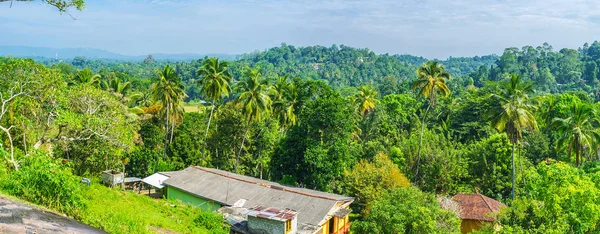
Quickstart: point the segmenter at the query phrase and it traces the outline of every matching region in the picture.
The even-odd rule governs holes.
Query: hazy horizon
[[[80,12],[73,10],[68,11],[75,21],[67,14],[59,14],[55,9],[40,2],[15,2],[11,9],[8,2],[0,3],[0,20],[10,23],[0,24],[0,31],[7,32],[0,39],[0,45],[60,48],[94,48],[130,56],[137,56],[157,53],[176,54],[240,54],[264,50],[284,43],[296,46],[309,46],[320,45],[328,47],[334,44],[370,49],[379,54],[409,54],[427,58],[468,57],[478,55],[501,54],[506,47],[538,46],[545,42],[556,48],[580,48],[585,42],[592,43],[600,33],[600,7],[592,1],[531,1],[525,2],[506,0],[463,0],[451,2],[436,0],[412,0],[399,2],[386,0],[366,1],[313,1],[232,0],[227,2],[213,0],[199,1],[139,0],[125,2],[113,0],[88,0],[86,9]]]

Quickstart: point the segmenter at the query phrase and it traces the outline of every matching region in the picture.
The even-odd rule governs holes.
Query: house
[[[462,220],[461,225],[461,233],[468,233],[479,229],[485,225],[493,223],[495,220],[495,214],[499,212],[501,208],[506,207],[504,204],[486,196],[481,194],[458,194],[451,198],[457,204],[459,216]]]
[[[277,183],[216,169],[196,166],[192,166],[180,171],[160,174],[167,177],[160,185],[166,198],[179,200],[199,207],[206,210],[218,211],[232,217],[227,219],[233,224],[232,233],[293,233],[344,234],[348,232],[350,225],[348,216],[351,212],[349,206],[354,200],[353,198],[319,191],[282,185]],[[284,232],[276,231],[251,231],[262,222],[263,224],[268,222],[277,227],[271,230],[285,230]],[[289,224],[289,229],[279,228]]]

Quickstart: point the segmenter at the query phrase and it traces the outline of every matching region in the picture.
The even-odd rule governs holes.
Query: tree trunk
[[[516,143],[512,142],[512,188],[511,195],[513,202],[515,198],[515,176],[516,178],[515,169],[515,144]]]
[[[418,155],[417,159],[415,176],[414,176],[416,179],[419,171],[420,158],[421,156],[422,142],[424,131],[426,117],[428,113],[431,106],[431,102],[430,102],[423,117],[422,122],[421,130],[420,135],[418,151]]]
[[[581,150],[582,152],[580,145],[578,144],[576,144],[575,154],[576,156],[576,167],[579,167],[580,166]]]
[[[236,173],[238,173],[238,169],[240,156],[245,142],[245,140],[247,136],[248,132],[250,128],[250,123],[249,121],[247,129],[244,135],[243,140],[238,153],[236,160],[236,164],[235,169]]]
[[[22,121],[23,135],[23,140],[24,152],[26,156],[27,154],[27,149],[26,134],[25,136],[26,131],[24,123],[24,121]]]
[[[205,134],[204,141],[203,140],[204,147],[202,153],[202,159],[204,163],[205,157],[206,141],[210,125],[213,114],[213,113],[215,106],[213,101],[211,111],[210,113],[208,122]]]
[[[174,131],[175,123],[175,118],[173,118],[173,120],[171,122],[171,134],[169,144],[171,144],[173,140]]]
[[[167,157],[167,151],[168,141],[169,123],[169,105],[167,105],[166,116],[166,125],[165,138],[164,155],[165,160]]]
[[[572,139],[569,145],[568,152],[568,159],[569,165],[572,161],[571,157],[572,155],[573,141]]]
[[[263,164],[261,161],[260,166],[260,179],[263,179]]]
[[[0,125],[0,130],[4,131],[7,135],[9,140],[10,146],[10,156],[11,156],[10,160],[6,160],[13,164],[14,169],[17,170],[18,170],[18,165],[14,157],[14,148],[13,141],[12,137],[10,133],[10,128],[5,128],[1,126]]]
[[[524,174],[523,164],[522,147],[523,147],[521,143],[519,146],[519,149],[518,154],[520,158],[519,157],[520,165],[520,169],[524,186],[526,186],[526,180]]]

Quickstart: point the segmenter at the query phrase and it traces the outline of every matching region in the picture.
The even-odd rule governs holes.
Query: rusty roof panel
[[[502,207],[507,207],[502,203],[481,194],[456,194],[452,199],[458,203],[460,207],[460,218],[465,219],[487,221],[495,221],[493,214],[499,212]]]

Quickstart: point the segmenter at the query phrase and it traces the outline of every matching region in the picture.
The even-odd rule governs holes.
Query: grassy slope
[[[141,195],[131,192],[118,191],[117,189],[110,189],[104,186],[96,184],[92,184],[92,186],[86,189],[84,193],[86,208],[80,215],[79,220],[89,225],[100,228],[110,233],[154,233],[158,230],[167,230],[180,233],[212,233],[205,229],[194,224],[193,220],[204,211],[184,205],[179,202],[160,199],[153,199],[147,196]]]

